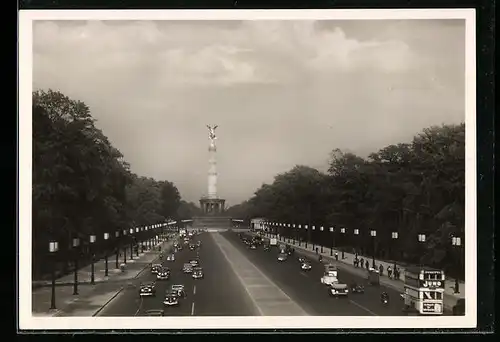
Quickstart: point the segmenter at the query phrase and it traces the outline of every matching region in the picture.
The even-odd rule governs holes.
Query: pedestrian
[[[368,271],[369,267],[369,264],[368,259],[365,263],[366,268]]]
[[[364,266],[364,259],[362,258],[360,259],[361,267],[362,269]]]
[[[337,262],[338,260],[338,254],[339,253],[335,252],[335,258]]]
[[[353,262],[354,267],[357,267],[357,259],[355,258],[354,257]]]
[[[383,272],[384,268],[382,264],[380,264],[379,269],[380,275],[383,275]]]
[[[458,276],[456,280],[455,278],[454,292],[455,294],[459,294],[460,292],[459,287],[459,283]]]
[[[399,268],[397,266],[394,271],[394,276],[396,280],[399,280],[400,274]]]
[[[388,277],[391,278],[392,278],[392,270],[391,266],[388,266],[387,271],[388,273]]]

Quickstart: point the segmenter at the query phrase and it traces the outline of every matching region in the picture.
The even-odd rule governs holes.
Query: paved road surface
[[[166,281],[157,281],[157,296],[140,299],[138,293],[138,285],[142,282],[150,281],[156,278],[147,271],[139,280],[129,284],[123,292],[101,312],[99,316],[144,316],[146,310],[155,309],[165,309],[165,315],[180,316],[194,315],[199,316],[249,316],[256,315],[254,305],[213,238],[211,233],[201,233],[192,240],[202,240],[202,246],[198,249],[200,264],[204,271],[205,278],[196,280],[192,278],[190,274],[184,274],[181,270],[183,264],[196,256],[196,251],[190,251],[187,247],[176,253],[176,261],[163,263],[171,269],[171,278]],[[187,294],[187,298],[181,299],[179,307],[166,307],[162,304],[164,292],[173,284],[184,284]]]
[[[281,263],[277,262],[278,252],[276,248],[266,252],[260,247],[256,250],[250,250],[240,239],[237,233],[228,232],[221,234],[234,244],[255,265],[306,311],[311,315],[326,316],[364,316],[368,315],[377,316],[401,316],[403,304],[400,293],[390,288],[382,287],[371,287],[366,284],[364,294],[350,294],[348,298],[333,298],[328,295],[326,286],[320,283],[324,268],[317,260],[312,260],[312,270],[306,272],[301,270],[298,260],[298,254],[292,256],[285,262]],[[364,284],[367,280],[339,269],[339,280],[347,284],[354,282]],[[383,290],[389,294],[391,300],[388,306],[383,306],[380,302],[380,294]]]

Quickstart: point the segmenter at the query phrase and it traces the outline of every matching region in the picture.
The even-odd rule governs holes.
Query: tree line
[[[60,271],[64,272],[69,266],[73,238],[79,238],[83,252],[89,243],[89,235],[97,236],[96,247],[102,249],[114,248],[119,242],[115,237],[115,231],[163,222],[169,218],[176,219],[181,203],[179,191],[172,182],[145,177],[134,174],[120,152],[96,126],[89,107],[84,102],[71,99],[60,92],[51,90],[46,91],[40,90],[32,93],[33,135],[33,152],[32,205],[33,279],[44,277],[51,267],[51,263],[47,262],[49,241],[57,241],[59,246],[58,258]],[[109,232],[111,239],[105,246],[102,242],[104,234]],[[82,258],[86,260],[90,257],[83,253]]]
[[[272,184],[264,184],[256,191],[251,199],[229,209],[230,216],[243,218],[262,217],[270,221],[321,226],[346,227],[346,233],[336,243],[370,255],[374,252],[378,258],[395,259],[412,264],[420,263],[445,269],[450,275],[463,277],[463,250],[451,245],[453,235],[464,238],[465,216],[465,123],[454,125],[433,126],[425,129],[414,137],[412,142],[390,145],[364,158],[351,153],[335,149],[331,152],[328,171],[324,173],[310,167],[299,165],[284,173],[276,175]],[[312,241],[330,247],[332,238],[328,232],[309,232]],[[375,241],[371,238],[370,230],[377,230]],[[419,242],[418,235],[425,235],[425,242]],[[393,239],[393,231],[398,233],[397,240]],[[357,228],[359,235],[352,234]]]

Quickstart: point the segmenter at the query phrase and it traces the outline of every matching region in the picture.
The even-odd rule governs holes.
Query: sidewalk
[[[344,258],[342,261],[342,251],[333,249],[331,252],[328,247],[323,247],[323,252],[321,252],[321,246],[315,245],[314,247],[318,249],[318,255],[322,255],[327,260],[337,264],[342,268],[351,273],[365,277],[366,277],[366,272],[364,268],[354,266],[354,260],[355,256],[351,253],[344,252]],[[378,269],[379,265],[382,264],[384,268],[384,272],[380,279],[381,284],[390,287],[404,293],[404,267],[396,263],[396,265],[400,271],[400,280],[387,277],[387,267],[395,268],[393,263],[392,263],[375,259],[376,268]],[[458,299],[465,298],[465,289],[464,282],[460,281],[460,293],[456,294],[454,292],[455,279],[447,278],[445,282],[446,286],[445,289],[444,298],[446,302],[445,305],[451,308],[456,303]],[[278,242],[293,246],[297,250],[301,250],[315,256],[316,254],[312,244],[308,243],[307,250],[303,241],[299,247],[298,243],[299,242],[284,238],[286,239]],[[372,257],[364,256],[358,254],[358,259],[362,258],[369,261],[371,268],[372,264]],[[330,256],[330,254],[335,255],[336,251],[340,260],[336,261],[334,256]],[[271,235],[273,237],[277,236]]]
[[[173,244],[172,240],[161,242],[152,249],[144,253],[139,253],[139,257],[135,256],[133,260],[127,260],[127,265],[125,273],[115,269],[115,259],[108,263],[109,271],[109,276],[104,278],[104,261],[95,264],[95,285],[90,285],[90,266],[83,269],[79,270],[79,281],[86,282],[78,286],[78,295],[73,295],[73,274],[63,277],[57,281],[60,286],[56,286],[55,290],[56,304],[57,310],[50,310],[51,296],[51,286],[44,286],[32,291],[32,312],[33,316],[91,316],[110,301],[129,283],[134,279],[139,277],[144,270],[153,262],[158,259],[159,253],[158,247],[162,246],[162,251],[168,251]],[[120,265],[123,261],[123,257],[119,261]]]
[[[120,269],[116,269],[116,254],[108,255],[108,280],[105,276],[105,259],[97,260],[94,264],[94,282],[97,283],[108,281],[111,276],[115,273],[120,273]],[[91,266],[90,264],[78,270],[78,283],[84,285],[89,285],[91,282]],[[57,279],[56,280],[56,286],[62,286],[73,285],[74,281],[74,271]],[[134,251],[132,260],[130,257],[130,249],[127,247],[127,266],[130,267],[130,265],[150,251],[151,250],[145,250],[145,252],[140,252],[138,257]],[[37,289],[41,287],[51,287],[51,280],[39,280],[37,281],[32,281],[33,289]],[[118,259],[118,265],[122,265],[124,258],[123,249]]]

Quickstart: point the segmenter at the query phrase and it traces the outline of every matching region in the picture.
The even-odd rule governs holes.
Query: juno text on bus
[[[406,309],[412,311],[416,311],[422,315],[439,315],[443,314],[444,303],[445,277],[444,271],[423,267],[410,267],[405,269],[405,291],[403,295]]]

